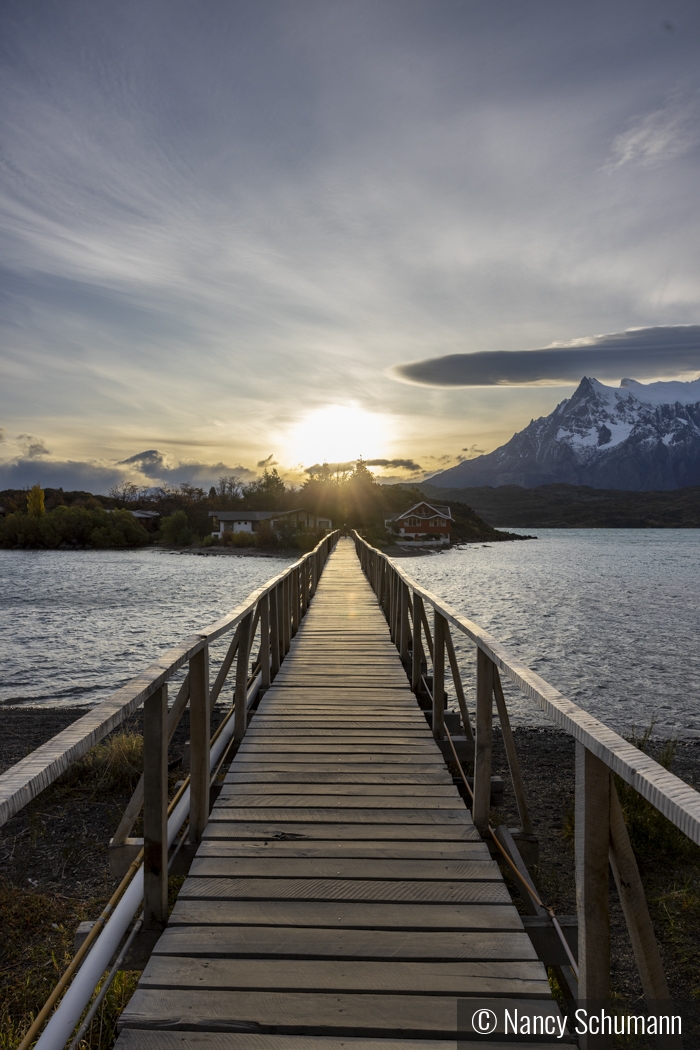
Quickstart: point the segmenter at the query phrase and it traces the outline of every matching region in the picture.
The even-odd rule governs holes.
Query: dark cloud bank
[[[93,461],[53,460],[44,458],[47,451],[39,439],[32,439],[30,435],[19,435],[29,440],[18,457],[0,463],[0,489],[23,488],[38,483],[45,487],[87,491],[99,494],[107,494],[111,488],[127,481],[135,481],[145,486],[192,484],[206,488],[216,483],[219,477],[234,474],[246,481],[252,480],[257,474],[242,465],[232,466],[223,463],[209,464],[193,462],[185,463],[170,463],[165,455],[154,449],[144,451],[112,465]]]
[[[700,369],[700,325],[653,327],[597,336],[569,345],[522,351],[492,351],[449,355],[398,366],[393,370],[396,377],[419,385],[445,387],[458,386],[513,386],[543,383],[560,384],[578,383],[585,374],[603,380],[613,380],[628,377],[640,380]]]
[[[366,467],[377,467],[401,469],[414,473],[422,470],[422,466],[411,459],[396,458],[392,459],[377,458],[362,461]],[[356,460],[340,463],[316,463],[309,467],[305,468],[305,472],[310,475],[317,473],[325,467],[330,467],[332,470],[340,472],[353,470],[356,464]]]

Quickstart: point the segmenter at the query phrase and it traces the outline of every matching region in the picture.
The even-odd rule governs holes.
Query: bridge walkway
[[[362,572],[351,541],[341,540],[329,559],[315,595],[276,678],[262,700],[234,760],[168,924],[121,1019],[119,1050],[172,1050],[193,1046],[206,1050],[268,1050],[309,1047],[325,1050],[350,1044],[356,1048],[456,1047],[457,1002],[464,997],[495,996],[518,1000],[550,998],[549,985],[499,871],[476,830],[413,695],[378,603]]]

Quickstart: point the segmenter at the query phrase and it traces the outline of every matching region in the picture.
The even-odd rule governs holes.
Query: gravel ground
[[[129,797],[104,798],[63,794],[53,786],[0,829],[0,871],[16,886],[86,902],[107,900],[116,882],[109,872],[107,845]],[[571,834],[574,806],[574,741],[567,735],[555,730],[518,729],[514,733],[533,824],[540,841],[540,863],[533,873],[546,903],[560,915],[575,914],[574,854]],[[0,708],[0,772],[9,767],[83,714],[85,708]],[[637,999],[641,992],[627,932],[611,878],[612,968],[615,989],[625,998]],[[657,909],[653,914],[668,976],[677,992],[690,997],[697,984],[697,971],[694,976],[677,952]],[[700,741],[679,744],[672,770],[695,788],[700,790]],[[502,775],[506,783],[504,802],[498,816],[512,826],[518,823],[501,736],[495,733],[493,773]],[[697,865],[692,870],[651,872],[650,899],[661,885],[657,879],[698,878]],[[179,755],[189,730],[186,715],[171,747],[171,755]],[[138,714],[125,727],[141,730]]]

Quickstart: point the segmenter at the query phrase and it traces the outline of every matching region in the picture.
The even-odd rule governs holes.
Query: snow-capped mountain
[[[430,478],[430,485],[448,488],[511,485],[530,487],[558,482],[602,488],[634,490],[661,490],[700,485],[700,379],[689,382],[658,382],[645,385],[631,379],[623,379],[618,389],[584,377],[572,398],[562,401],[550,415],[535,420],[496,451],[470,460]]]

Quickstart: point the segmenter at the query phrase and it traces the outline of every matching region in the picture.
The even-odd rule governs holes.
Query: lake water
[[[655,717],[659,736],[700,736],[700,530],[537,530],[537,541],[470,546],[424,557],[400,560],[405,571],[486,629],[568,697],[622,732],[644,727]],[[131,552],[0,551],[0,704],[74,705],[102,700],[179,639],[220,617],[290,561],[282,558],[177,555],[151,549]],[[514,724],[549,724],[531,702],[510,688],[508,696]],[[455,638],[468,692],[473,696],[473,647]]]
[[[657,736],[700,737],[700,530],[610,530],[512,529],[522,534],[535,533],[538,540],[457,548],[432,557],[401,559],[401,566],[419,582],[479,624],[570,699],[622,733],[645,727],[655,718]],[[507,689],[514,724],[551,724],[518,689]],[[467,666],[467,679],[474,666],[473,644],[460,643],[461,662]]]
[[[0,704],[46,704],[52,706],[90,704],[104,699],[179,640],[222,617],[264,582],[290,564],[291,559],[275,557],[199,556],[148,549],[133,551],[0,551]]]

